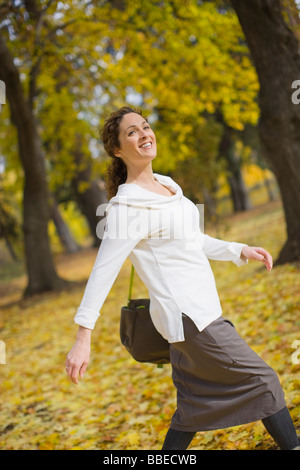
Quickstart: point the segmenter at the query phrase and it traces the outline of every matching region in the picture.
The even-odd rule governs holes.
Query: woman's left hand
[[[271,271],[273,264],[272,256],[264,249],[260,247],[253,247],[245,246],[242,248],[241,255],[241,259],[245,258],[249,259],[263,262],[265,264],[267,271]]]

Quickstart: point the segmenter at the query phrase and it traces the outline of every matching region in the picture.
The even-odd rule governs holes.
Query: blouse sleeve
[[[100,315],[100,311],[105,300],[123,264],[133,249],[145,235],[139,231],[131,231],[134,233],[128,233],[126,207],[121,207],[117,205],[113,205],[110,209],[107,217],[105,229],[102,241],[91,273],[86,286],[82,300],[74,319],[75,323],[93,330],[97,320]]]
[[[238,266],[242,266],[248,263],[248,261],[246,258],[245,260],[241,258],[241,253],[243,246],[248,246],[241,243],[231,242],[220,240],[209,236],[203,233],[202,243],[202,247],[203,251],[208,259],[214,260],[225,261],[231,261]]]

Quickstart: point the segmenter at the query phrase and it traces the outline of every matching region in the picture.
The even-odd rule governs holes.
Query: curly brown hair
[[[107,198],[110,199],[117,194],[119,184],[125,183],[127,176],[127,167],[123,160],[119,157],[115,157],[115,150],[120,147],[119,134],[119,129],[120,123],[124,115],[131,113],[135,113],[142,116],[142,111],[137,108],[133,108],[128,106],[124,106],[111,114],[105,122],[103,127],[100,131],[100,135],[105,149],[107,153],[112,159],[106,171],[106,179],[105,183]]]

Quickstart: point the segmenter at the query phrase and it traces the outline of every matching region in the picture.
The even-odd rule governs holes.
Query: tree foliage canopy
[[[165,2],[153,0],[148,2],[86,2],[32,2],[36,7],[29,12],[25,2],[2,12],[1,30],[17,65],[26,95],[33,104],[48,163],[49,182],[53,191],[65,183],[65,174],[70,178],[78,171],[73,155],[79,145],[88,160],[92,150],[98,158],[94,159],[95,174],[104,173],[100,162],[105,158],[101,146],[97,143],[99,126],[109,111],[127,102],[138,103],[151,117],[159,142],[159,157],[155,163],[158,170],[167,172],[174,169],[178,161],[196,156],[212,162],[216,152],[220,131],[214,120],[215,112],[220,112],[228,124],[236,129],[243,129],[245,123],[255,124],[258,118],[256,98],[258,84],[236,16],[231,9],[221,11],[212,3],[199,4],[196,0]]]

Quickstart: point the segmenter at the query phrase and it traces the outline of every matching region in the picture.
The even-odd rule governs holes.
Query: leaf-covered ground
[[[119,343],[119,313],[121,305],[126,303],[130,265],[126,261],[105,304],[93,334],[91,362],[84,379],[78,386],[73,385],[66,376],[64,366],[66,354],[74,342],[77,327],[72,323],[96,254],[95,250],[87,250],[71,256],[60,255],[56,262],[61,275],[75,283],[69,288],[57,294],[50,293],[20,301],[26,278],[20,277],[1,283],[0,338],[6,344],[6,364],[0,365],[0,387],[1,393],[0,416],[0,450],[29,450],[96,449],[101,450],[160,449],[176,404],[176,398],[169,364],[160,370],[154,366],[135,363]],[[296,363],[300,357],[293,346],[294,340],[300,340],[300,265],[294,264],[276,267],[269,273],[258,263],[250,262],[247,267],[238,268],[231,263],[213,262],[213,267],[225,316],[231,319],[242,336],[278,373],[286,395],[287,403],[299,432],[300,422],[300,365]],[[273,203],[247,213],[229,218],[217,236],[224,239],[239,241],[258,246],[264,246],[275,258],[285,238],[283,214],[279,203]],[[195,437],[190,448],[195,450],[250,449],[268,450],[277,448],[259,422],[219,431],[200,433]],[[146,289],[136,281],[134,295],[146,295]],[[215,232],[206,232],[216,236]]]

